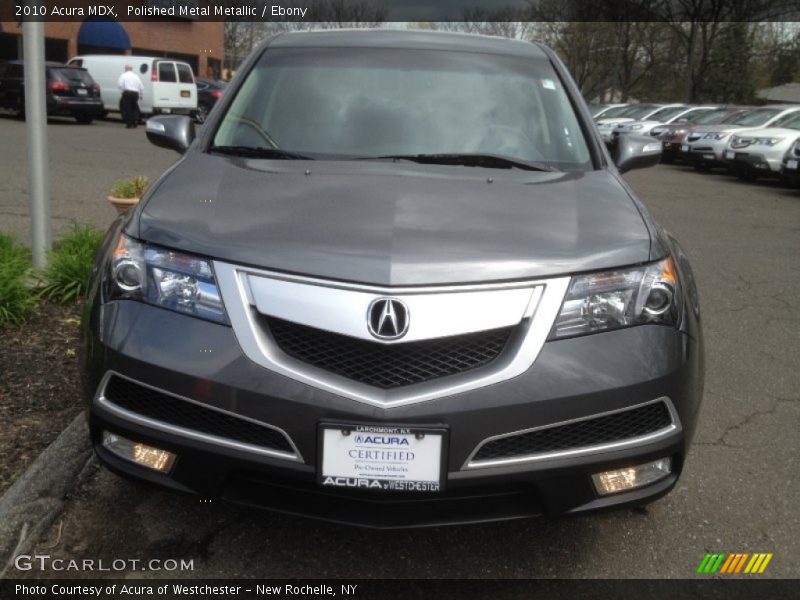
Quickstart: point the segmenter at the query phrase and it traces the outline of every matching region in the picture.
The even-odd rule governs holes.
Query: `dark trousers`
[[[134,127],[138,124],[139,116],[138,102],[139,98],[138,92],[132,91],[124,91],[121,100],[121,105],[122,119],[128,127]]]

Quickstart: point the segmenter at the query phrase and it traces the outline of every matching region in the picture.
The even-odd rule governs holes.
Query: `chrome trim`
[[[94,398],[94,402],[119,417],[133,422],[169,433],[208,443],[225,446],[239,450],[255,453],[270,457],[305,463],[300,453],[290,436],[282,428],[194,400],[156,387],[131,378],[109,369],[102,378]],[[152,390],[201,407],[205,408],[276,431],[282,435],[293,449],[293,453],[288,453],[251,444],[237,441],[171,424],[130,411],[119,406],[105,396],[105,392],[108,382],[112,376],[116,376]]]
[[[420,289],[404,289],[328,286],[276,278],[237,268],[239,283],[246,291],[251,304],[259,313],[314,328],[382,344],[394,344],[467,334],[517,325],[522,319],[526,309],[539,286],[528,282],[514,287],[494,288],[490,287],[469,289],[451,288],[441,291],[434,288]],[[387,297],[404,304],[410,319],[402,336],[379,339],[369,330],[369,311],[373,303]]]
[[[296,277],[214,261],[215,274],[234,333],[245,355],[259,365],[292,379],[356,401],[383,408],[403,406],[452,395],[494,384],[520,375],[532,366],[543,346],[559,311],[571,277],[565,277],[500,284],[392,288],[335,282],[303,277]],[[365,335],[371,339],[364,323],[366,305],[374,298],[388,296],[406,301],[415,318],[420,314],[414,302],[426,295],[448,295],[451,302],[460,294],[473,292],[482,293],[498,290],[514,291],[519,305],[512,324],[519,325],[502,354],[489,365],[473,371],[391,390],[385,390],[354,381],[289,357],[277,345],[267,330],[256,322],[258,312],[249,281],[253,277],[304,284],[293,287],[295,293],[328,295],[331,290],[344,290],[359,294],[359,298],[368,302],[358,309]],[[411,335],[410,330],[403,341],[408,341]],[[333,320],[339,315],[333,310]]]
[[[678,432],[682,429],[677,412],[671,400],[667,397],[661,397],[642,403],[622,408],[559,422],[489,437],[480,442],[468,457],[460,470],[497,467],[592,454],[620,449],[640,444],[652,442],[663,438]],[[618,413],[634,410],[657,402],[663,402],[667,407],[672,423],[667,427],[645,435],[614,442],[550,452],[504,458],[475,461],[473,459],[484,445],[492,441],[516,436],[541,430],[559,427],[570,424],[594,419]]]

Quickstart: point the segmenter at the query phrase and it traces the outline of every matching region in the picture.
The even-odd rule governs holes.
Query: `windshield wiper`
[[[407,160],[424,164],[438,164],[481,167],[490,168],[516,168],[535,171],[554,171],[557,170],[543,163],[531,162],[500,155],[488,154],[448,153],[434,154],[388,155],[373,157],[361,157],[353,160],[384,159]]]
[[[257,158],[279,159],[286,160],[314,160],[310,157],[278,148],[247,146],[226,145],[220,146],[216,145],[209,148],[209,152],[214,152],[238,156]]]

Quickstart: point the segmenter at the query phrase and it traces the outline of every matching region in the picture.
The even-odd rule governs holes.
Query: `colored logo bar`
[[[749,574],[762,574],[773,557],[773,553],[706,553],[696,572],[700,574],[736,574],[740,573]]]

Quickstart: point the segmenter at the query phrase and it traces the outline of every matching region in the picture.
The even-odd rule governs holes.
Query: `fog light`
[[[665,477],[671,473],[671,458],[663,458],[655,461],[627,468],[614,470],[593,474],[592,479],[597,493],[601,495],[607,495],[636,488],[653,483]]]
[[[103,446],[118,456],[124,459],[160,472],[169,472],[175,460],[176,455],[167,451],[133,441],[118,435],[105,431],[103,433]]]

